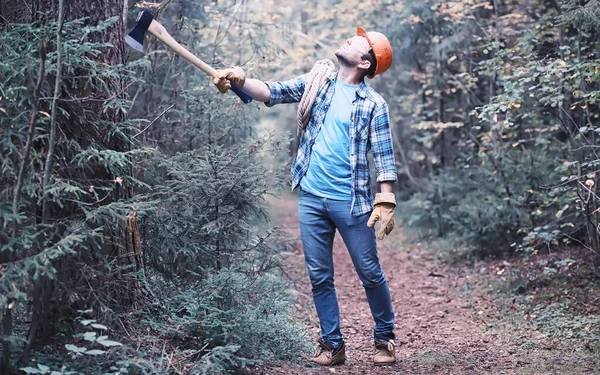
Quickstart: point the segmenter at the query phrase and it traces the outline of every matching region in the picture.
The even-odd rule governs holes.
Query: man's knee
[[[385,278],[381,269],[381,267],[371,267],[373,268],[362,270],[359,275],[364,288],[375,288],[380,286],[386,282]]]
[[[318,289],[325,287],[332,286],[334,281],[333,276],[329,271],[323,268],[309,268],[309,276],[311,284],[313,290]]]

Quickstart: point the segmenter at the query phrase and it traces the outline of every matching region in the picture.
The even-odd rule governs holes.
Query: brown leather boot
[[[386,342],[375,341],[375,348],[374,365],[392,365],[396,362],[395,351],[395,344],[394,340],[390,340]]]
[[[344,363],[346,359],[345,350],[345,346],[343,343],[342,347],[335,351],[326,344],[320,340],[318,342],[318,346],[316,355],[309,360],[313,362],[323,366],[328,366],[340,364]]]

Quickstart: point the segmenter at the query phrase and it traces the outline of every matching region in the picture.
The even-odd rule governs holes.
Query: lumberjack
[[[334,64],[330,61],[319,61],[309,73],[284,82],[265,82],[255,79],[246,79],[243,70],[239,67],[220,70],[212,81],[222,93],[237,86],[243,87],[253,98],[271,106],[281,103],[300,102],[298,117],[299,148],[292,167],[292,188],[300,187],[298,213],[305,260],[312,286],[312,292],[321,327],[317,353],[311,360],[321,365],[343,364],[346,359],[344,340],[340,328],[340,315],[334,284],[332,249],[336,228],[344,241],[363,285],[375,324],[374,330],[375,352],[373,359],[375,365],[387,365],[395,363],[394,320],[390,294],[378,257],[374,224],[378,221],[382,222],[376,238],[381,239],[393,230],[395,201],[392,185],[397,178],[387,102],[379,94],[365,83],[365,77],[373,78],[387,70],[392,65],[392,48],[386,36],[378,32],[367,32],[359,27],[356,34],[348,40],[335,53],[340,66],[337,72],[333,71]],[[371,149],[380,188],[373,201],[367,154]]]

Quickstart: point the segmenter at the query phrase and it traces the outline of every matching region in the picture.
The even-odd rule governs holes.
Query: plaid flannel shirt
[[[350,140],[350,158],[352,182],[352,202],[351,215],[358,216],[373,211],[373,198],[371,190],[371,180],[367,153],[371,149],[377,175],[377,182],[396,181],[395,161],[390,126],[388,106],[385,100],[374,90],[363,81],[359,86],[351,109]],[[332,99],[337,72],[333,72],[327,79],[319,91],[313,105],[310,119],[301,137],[297,154],[291,168],[292,176],[292,190],[296,188],[307,171],[309,166],[311,150],[319,132]],[[270,106],[282,103],[294,103],[300,101],[304,90],[307,73],[291,80],[279,82],[266,82],[270,89],[270,101],[265,105]]]

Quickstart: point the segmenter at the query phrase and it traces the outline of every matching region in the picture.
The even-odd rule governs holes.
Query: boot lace
[[[333,350],[330,348],[325,344],[321,342],[318,342],[315,352],[315,357],[319,357],[322,354],[328,358],[332,357]]]
[[[376,345],[377,353],[386,352],[386,353],[392,355],[390,354],[394,353],[395,347],[395,342],[391,339],[387,342],[383,343],[379,343]]]

